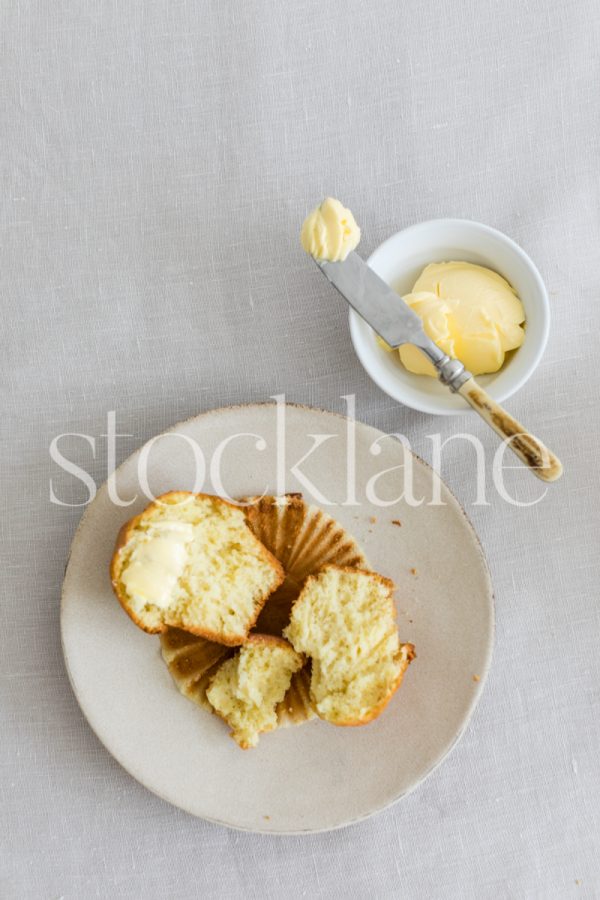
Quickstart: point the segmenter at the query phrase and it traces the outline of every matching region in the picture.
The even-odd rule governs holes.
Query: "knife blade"
[[[314,259],[322,272],[349,304],[386,343],[394,349],[406,343],[414,344],[437,358],[443,355],[434,343],[425,333],[421,320],[396,292],[373,271],[356,252],[350,252],[344,261],[334,262]]]

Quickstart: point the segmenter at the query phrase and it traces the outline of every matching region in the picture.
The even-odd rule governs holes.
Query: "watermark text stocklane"
[[[414,507],[443,505],[441,480],[434,477],[428,485],[428,496],[423,495],[422,479],[415,480],[415,461],[408,436],[400,433],[380,434],[366,448],[361,444],[362,462],[360,471],[368,470],[367,476],[359,479],[357,472],[357,443],[354,394],[342,396],[346,405],[347,417],[344,432],[306,434],[306,444],[301,453],[293,455],[288,446],[287,409],[284,395],[274,395],[273,422],[268,434],[251,431],[231,432],[209,448],[184,432],[174,431],[151,438],[139,451],[136,462],[137,490],[133,496],[121,496],[116,466],[118,438],[132,436],[118,433],[116,410],[107,412],[107,432],[99,437],[106,439],[106,473],[109,498],[116,506],[129,507],[141,496],[150,501],[157,499],[150,485],[154,460],[168,441],[171,454],[179,442],[178,452],[186,454],[186,472],[191,464],[192,474],[186,489],[195,493],[207,491],[239,503],[230,493],[229,481],[241,454],[245,463],[260,468],[260,461],[268,451],[275,455],[271,477],[261,487],[261,494],[283,494],[290,490],[301,491],[307,499],[325,507],[344,506],[359,507],[363,501],[382,509],[401,502]],[[519,507],[533,506],[545,498],[547,486],[532,499],[524,500],[512,495],[505,484],[504,470],[516,467],[503,462],[509,441],[486,448],[476,435],[461,431],[444,439],[437,432],[426,436],[431,445],[431,464],[436,473],[442,471],[445,448],[459,441],[471,447],[469,463],[473,468],[474,506],[490,505],[487,497],[491,487],[507,504]],[[54,437],[49,446],[49,453],[53,464],[85,488],[87,497],[74,503],[60,496],[55,477],[50,477],[49,500],[57,506],[87,506],[96,496],[97,486],[93,476],[64,452],[65,440],[82,442],[96,461],[99,443],[93,435],[81,433],[63,433]],[[344,467],[345,494],[342,501],[333,499],[329,490],[333,465],[338,476],[340,467]],[[491,486],[488,473],[491,468]]]

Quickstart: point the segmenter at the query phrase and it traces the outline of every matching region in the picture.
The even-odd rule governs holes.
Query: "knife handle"
[[[457,393],[461,394],[470,405],[501,438],[509,441],[509,447],[519,458],[537,477],[546,482],[552,482],[561,477],[562,465],[560,461],[541,441],[531,434],[499,404],[488,395],[486,391],[477,384],[474,378],[470,377],[457,389]]]

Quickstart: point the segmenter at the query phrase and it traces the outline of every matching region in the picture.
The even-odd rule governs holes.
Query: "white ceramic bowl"
[[[409,293],[420,272],[429,263],[456,260],[464,260],[490,268],[502,275],[516,290],[523,303],[526,316],[526,335],[522,346],[508,356],[504,365],[498,373],[478,377],[478,381],[497,401],[503,401],[522,387],[537,367],[546,345],[549,331],[550,315],[547,292],[539,272],[530,258],[517,244],[501,232],[478,222],[456,219],[439,219],[421,223],[394,234],[374,251],[368,261],[369,265],[400,294]],[[410,373],[401,364],[397,353],[384,350],[378,343],[374,331],[351,309],[350,327],[353,344],[361,363],[378,386],[390,396],[406,406],[431,414],[460,414],[470,410],[463,398],[452,393],[435,379]]]

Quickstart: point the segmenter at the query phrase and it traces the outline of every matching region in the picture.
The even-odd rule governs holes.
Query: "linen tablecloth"
[[[600,735],[598,409],[600,64],[600,7],[595,0],[461,0],[245,2],[20,0],[2,4],[2,267],[2,599],[0,641],[0,897],[5,898],[320,897],[539,898],[600,896]],[[194,819],[154,797],[120,768],[90,731],[68,685],[59,642],[59,594],[68,549],[83,506],[88,489],[53,462],[48,449],[57,434],[85,434],[61,439],[61,452],[103,482],[109,467],[166,426],[209,408],[285,394],[289,400],[343,412],[342,395],[356,393],[358,418],[387,432],[402,431],[426,459],[432,454],[427,434],[469,429],[490,448],[494,439],[476,418],[432,418],[396,405],[370,381],[352,352],[345,309],[301,253],[297,231],[308,208],[329,193],[353,209],[362,227],[364,256],[393,231],[430,217],[455,216],[481,220],[509,234],[534,258],[549,288],[553,321],[548,349],[535,375],[509,407],[563,457],[565,476],[540,503],[516,509],[491,492],[489,506],[474,506],[473,464],[460,441],[447,446],[442,474],[469,513],[484,543],[496,589],[497,637],[493,668],[482,700],[461,744],[417,792],[364,824],[320,836],[274,838],[238,833]],[[536,499],[541,484],[515,469],[508,480],[522,501]],[[107,414],[117,411],[117,460],[107,459]]]

